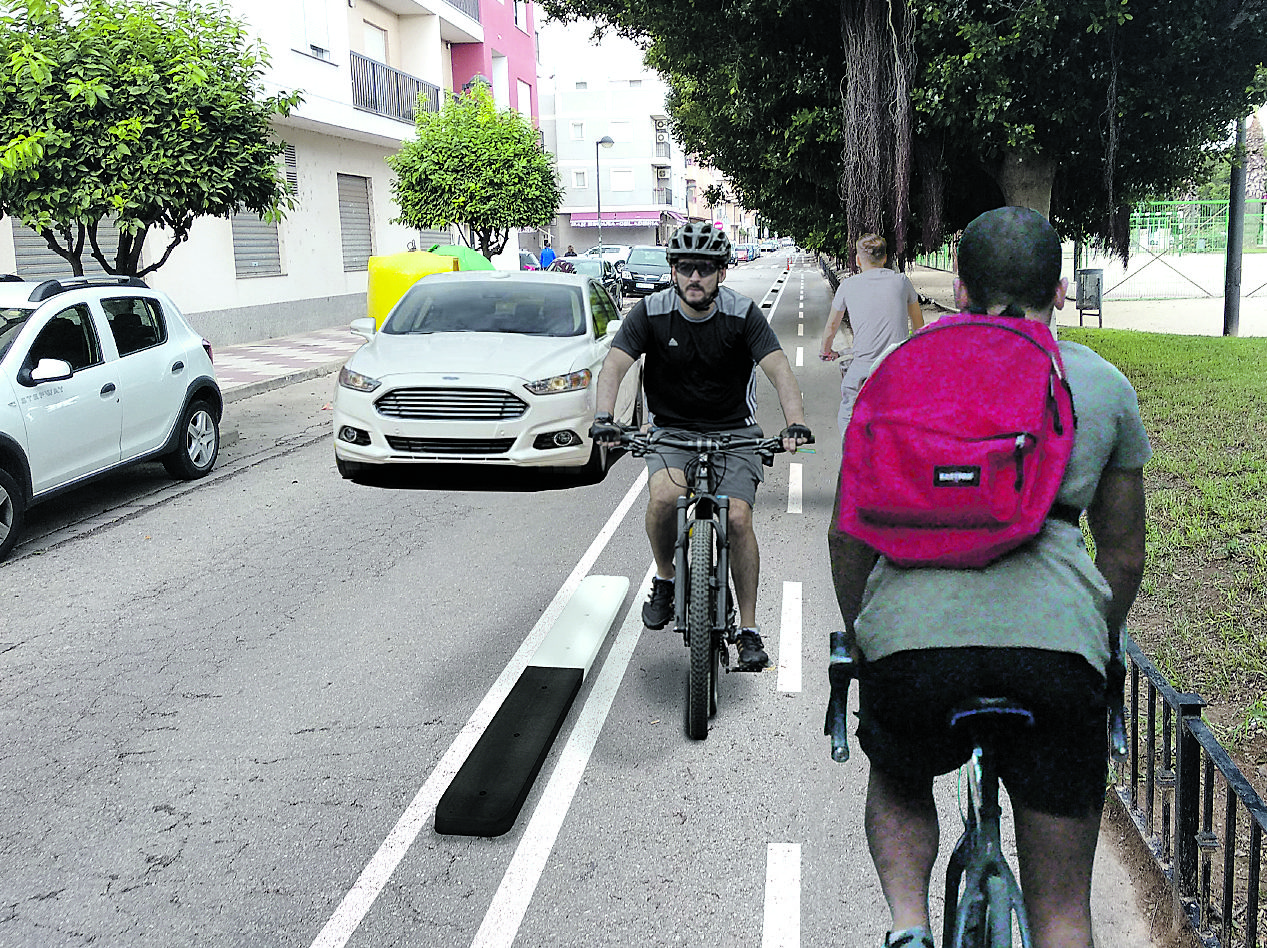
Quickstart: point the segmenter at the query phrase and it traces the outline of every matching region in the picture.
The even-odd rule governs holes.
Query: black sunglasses
[[[693,273],[697,273],[702,277],[708,277],[716,273],[720,269],[720,265],[711,261],[691,261],[679,260],[675,265],[677,272],[685,276],[690,277]]]

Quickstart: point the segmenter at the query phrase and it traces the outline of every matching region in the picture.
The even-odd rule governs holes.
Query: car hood
[[[445,333],[394,336],[381,333],[355,353],[348,363],[348,367],[367,376],[384,380],[403,375],[457,375],[462,374],[501,375],[531,381],[576,370],[589,365],[598,345],[587,337],[544,337],[497,333]]]

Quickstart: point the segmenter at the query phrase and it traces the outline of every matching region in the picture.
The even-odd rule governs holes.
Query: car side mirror
[[[72,378],[73,371],[69,363],[63,360],[43,358],[38,363],[30,372],[19,373],[19,380],[22,384],[30,386],[52,382],[62,381]]]
[[[367,317],[362,317],[353,320],[350,324],[350,328],[351,332],[362,336],[368,341],[372,341],[377,330],[377,323],[373,318]]]

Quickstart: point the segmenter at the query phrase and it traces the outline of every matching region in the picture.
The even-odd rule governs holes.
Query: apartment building
[[[753,242],[758,239],[757,215],[755,211],[748,210],[735,200],[735,191],[723,174],[710,166],[699,163],[692,155],[687,157],[685,186],[688,216],[692,219],[710,220],[721,225],[734,243]],[[723,199],[716,203],[709,203],[706,196],[713,185],[719,186],[723,193]]]
[[[598,244],[600,229],[603,244],[662,244],[676,227],[687,220],[685,155],[671,138],[665,108],[667,85],[644,64],[642,51],[633,43],[609,32],[598,44],[591,40],[593,25],[584,21],[572,24],[544,21],[538,29],[541,124],[547,150],[555,154],[566,197],[549,235],[560,254],[570,244],[579,252]]]
[[[285,173],[298,191],[298,204],[279,225],[269,225],[248,212],[228,220],[203,218],[196,222],[190,237],[148,281],[169,294],[213,343],[223,345],[338,325],[365,313],[368,256],[452,242],[450,231],[421,232],[391,222],[398,212],[390,192],[392,173],[384,160],[413,135],[415,102],[422,93],[425,108],[438,109],[444,95],[478,80],[490,83],[497,104],[536,117],[537,86],[533,3],[521,0],[230,0],[228,8],[264,42],[272,59],[265,83],[269,90],[301,90],[305,102],[275,126],[285,145]],[[0,270],[33,278],[66,274],[65,264],[35,234],[6,218],[0,221]],[[167,242],[161,233],[148,240],[144,259],[161,253]],[[518,267],[518,248],[513,243],[501,257],[506,267]]]

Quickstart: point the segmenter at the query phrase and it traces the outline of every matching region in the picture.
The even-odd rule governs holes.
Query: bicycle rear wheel
[[[690,664],[688,694],[688,735],[695,740],[706,740],[716,678],[714,671],[716,653],[714,648],[711,609],[711,579],[713,556],[713,522],[706,520],[697,520],[693,525],[690,542],[690,554],[687,629],[690,651]]]

